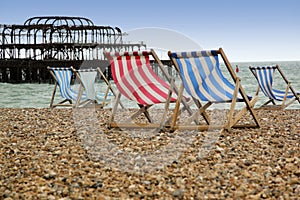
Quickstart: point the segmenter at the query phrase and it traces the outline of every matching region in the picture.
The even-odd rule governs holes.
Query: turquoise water
[[[0,108],[45,108],[49,107],[51,96],[53,91],[54,85],[50,84],[16,84],[0,83]],[[265,62],[237,63],[232,63],[232,65],[235,69],[236,64],[239,66],[239,71],[237,74],[242,80],[242,85],[248,95],[252,96],[255,94],[257,87],[257,83],[249,69],[249,66],[260,66],[273,65],[278,64],[281,68],[288,80],[292,82],[292,85],[296,91],[300,91],[300,61],[285,61],[283,62]],[[274,88],[283,89],[285,84],[282,80],[278,73],[275,73]],[[267,99],[260,93],[258,103],[255,105],[259,106],[261,103]],[[288,107],[292,109],[295,108],[300,109],[299,103],[295,103]],[[104,82],[98,84],[97,88],[102,89],[106,86]],[[59,94],[59,90],[57,90],[55,100],[57,101],[61,100]],[[128,104],[136,105],[130,102],[129,101]]]

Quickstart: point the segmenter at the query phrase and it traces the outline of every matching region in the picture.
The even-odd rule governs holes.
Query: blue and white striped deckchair
[[[253,109],[254,104],[257,100],[257,98],[252,98],[246,95],[240,83],[240,79],[236,75],[221,47],[219,50],[200,51],[188,52],[169,52],[168,54],[174,65],[180,74],[184,88],[191,97],[196,101],[198,101],[198,113],[203,114],[208,107],[214,103],[231,103],[227,121],[222,127],[228,129],[235,127],[260,127],[259,122]],[[238,122],[247,111],[250,111],[256,124],[237,124]],[[223,74],[220,68],[219,57],[220,54],[232,79],[231,83]],[[237,113],[239,114],[233,115],[236,102],[245,102],[246,106]],[[201,102],[208,102],[202,107]],[[207,126],[204,126],[204,129],[213,126],[211,125]],[[202,128],[197,125],[197,129]],[[175,114],[174,118],[178,118]],[[174,123],[177,120],[173,120]]]
[[[59,106],[71,106],[72,108],[72,103],[77,100],[78,92],[74,91],[71,86],[71,81],[73,73],[71,69],[72,68],[47,67],[50,73],[54,79],[55,80],[55,84],[51,99],[50,106],[50,108],[53,108]],[[59,87],[61,96],[64,99],[61,102],[54,104],[54,100],[57,86]],[[69,104],[64,104],[67,102],[69,102]]]
[[[101,92],[96,90],[95,82],[98,74],[98,70],[96,69],[83,69],[75,70],[72,66],[71,68],[72,70],[78,80],[80,85],[79,88],[79,94],[76,102],[75,107],[77,107],[88,104],[89,102],[93,102],[97,105],[99,105],[103,107],[110,102],[110,97],[113,94],[109,92],[109,88],[107,88],[105,92]],[[85,97],[83,101],[82,102],[82,97]]]
[[[300,93],[295,92],[295,91],[292,87],[290,82],[286,78],[278,65],[275,66],[259,67],[252,67],[250,66],[249,68],[255,77],[258,83],[258,86],[257,95],[259,91],[261,88],[261,90],[265,96],[269,98],[270,99],[261,106],[264,107],[271,103],[274,105],[276,105],[275,101],[279,101],[283,102],[279,106],[275,107],[273,105],[273,108],[277,108],[284,109],[295,101],[297,100],[300,104]],[[287,89],[283,90],[274,89],[273,86],[274,75],[276,70],[277,70],[283,79],[286,84],[286,88]]]

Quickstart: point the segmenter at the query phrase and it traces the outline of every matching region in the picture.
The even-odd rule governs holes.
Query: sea
[[[0,83],[0,108],[47,108],[49,107],[52,94],[54,88],[54,84],[44,83],[40,84],[36,83],[10,84],[11,83]],[[249,69],[249,66],[268,66],[279,65],[285,76],[290,81],[292,86],[296,91],[300,92],[300,61],[279,61],[274,62],[270,61],[271,62],[241,62],[231,63],[232,67],[236,70],[236,64],[239,70],[240,71],[236,72],[237,76],[241,78],[241,83],[248,96],[254,96],[258,86],[256,81],[253,75]],[[273,88],[280,89],[284,90],[286,85],[280,75],[276,71],[275,75]],[[257,107],[263,104],[267,99],[264,95],[260,92],[258,101],[255,106]],[[97,81],[97,89],[104,91],[106,84],[102,81]],[[294,102],[293,104],[288,107],[288,109],[300,109],[300,105],[298,102]],[[56,91],[55,101],[62,100],[59,94],[59,90]],[[131,107],[135,107],[137,105],[133,102],[126,102],[127,106]],[[224,64],[221,64],[221,68],[225,70]],[[107,105],[111,107],[111,104]]]

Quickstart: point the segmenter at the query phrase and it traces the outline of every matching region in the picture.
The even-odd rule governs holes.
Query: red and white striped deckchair
[[[177,96],[174,92],[174,81],[165,70],[163,65],[154,51],[153,49],[149,51],[117,52],[106,52],[106,55],[110,62],[112,76],[117,88],[119,92],[117,96],[112,110],[112,114],[109,120],[109,127],[124,127],[131,128],[129,127],[138,128],[138,127],[145,128],[157,128],[162,129],[164,125],[166,116],[169,108],[169,103],[176,102]],[[139,110],[132,115],[123,123],[117,123],[113,121],[120,101],[121,95],[125,96],[129,100],[135,101],[139,105]],[[155,124],[149,114],[149,108],[156,104],[165,104],[163,116],[160,122]],[[165,81],[153,71],[150,61],[151,56],[158,64],[158,66],[167,81]],[[149,121],[145,123],[132,123],[134,119],[135,119],[143,113]]]

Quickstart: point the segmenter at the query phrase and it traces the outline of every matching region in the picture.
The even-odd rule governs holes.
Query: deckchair
[[[117,127],[130,128],[151,128],[164,129],[166,118],[170,103],[176,102],[177,95],[174,91],[174,79],[171,78],[166,71],[162,63],[159,59],[154,50],[150,50],[148,51],[120,52],[106,52],[106,55],[110,62],[112,75],[114,81],[119,92],[116,97],[116,100],[113,106],[111,115],[108,124],[109,128]],[[139,109],[123,122],[116,123],[114,120],[121,97],[122,95],[128,100],[135,102],[139,107]],[[164,110],[160,122],[156,123],[150,115],[149,109],[155,104],[164,104]],[[166,80],[161,79],[163,78],[155,73],[150,62],[151,57],[158,65],[158,66]],[[140,115],[144,114],[146,123],[133,121]]]
[[[93,103],[93,105],[98,105],[102,108],[109,103],[110,99],[111,93],[109,93],[109,88],[107,88],[105,92],[100,93],[100,91],[96,91],[95,82],[98,74],[98,70],[96,69],[80,69],[76,70],[71,65],[71,68],[79,83],[79,93],[78,93],[76,102],[75,106],[76,108],[80,106],[82,106],[81,107],[90,103]],[[86,97],[83,99],[81,98]]]
[[[291,82],[287,79],[278,65],[275,66],[259,67],[254,67],[250,66],[249,68],[256,79],[258,83],[257,94],[257,96],[260,90],[261,90],[265,96],[269,98],[269,100],[264,103],[261,107],[277,109],[284,109],[293,103],[293,102],[298,101],[300,105],[300,93],[295,91],[291,85]],[[281,90],[275,89],[273,87],[273,83],[275,71],[279,73],[283,80],[286,85],[285,90]],[[278,101],[283,103],[277,105],[275,101]],[[269,105],[267,104],[272,103],[273,105]]]
[[[73,102],[77,101],[78,92],[71,88],[71,82],[73,74],[73,73],[71,68],[67,68],[51,67],[48,66],[47,68],[52,76],[55,82],[54,88],[51,99],[50,104],[50,108],[54,108],[58,106],[71,107],[73,107]],[[63,100],[57,103],[54,103],[55,95],[58,86],[60,90],[60,94],[63,99]],[[85,98],[84,94],[82,98]]]
[[[178,71],[182,80],[182,84],[178,98],[180,100],[183,89],[193,98],[197,109],[196,110],[191,118],[181,125],[177,125],[178,115],[176,110],[178,110],[181,102],[178,100],[175,109],[171,126],[174,129],[190,129],[207,130],[211,128],[223,128],[229,130],[232,128],[245,127],[260,127],[260,123],[253,108],[258,96],[254,97],[247,96],[241,84],[240,80],[236,75],[229,62],[222,48],[218,50],[199,51],[189,52],[173,52],[169,51],[168,54],[177,71]],[[216,103],[230,103],[230,108],[223,125],[217,125],[211,124],[211,119],[207,111],[210,106]],[[219,55],[221,56],[229,73],[231,78],[228,80],[221,70],[219,60]],[[245,117],[247,112],[252,116],[252,121],[255,123],[241,123],[240,120]],[[191,121],[200,117],[201,114],[204,118],[206,123],[196,124],[192,124]],[[246,105],[240,109],[236,108],[236,102],[242,102]],[[203,106],[202,102],[206,102]]]

